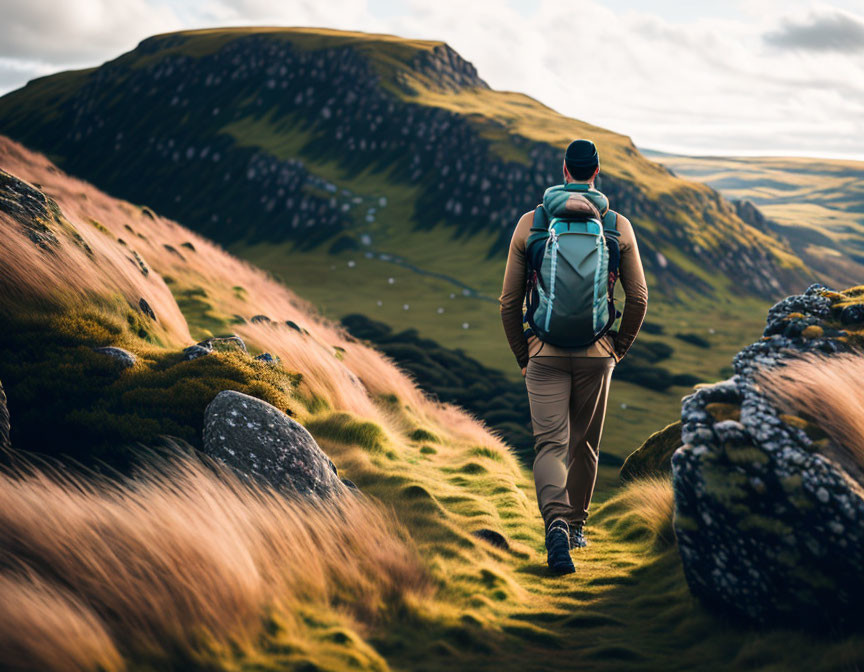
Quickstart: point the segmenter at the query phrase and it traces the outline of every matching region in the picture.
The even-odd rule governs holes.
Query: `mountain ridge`
[[[538,190],[559,180],[561,143],[575,135],[592,134],[600,148],[603,170],[598,184],[641,229],[648,269],[660,278],[657,288],[671,296],[683,292],[744,291],[768,296],[784,285],[802,285],[809,272],[779,238],[748,226],[715,191],[674,178],[665,168],[642,157],[629,138],[564,117],[525,95],[491,90],[471,65],[444,43],[314,29],[235,29],[169,33],[144,40],[136,49],[95,69],[40,78],[0,99],[0,132],[48,152],[65,168],[122,197],[150,204],[227,245],[240,241],[290,241],[306,249],[354,228],[364,215],[352,211],[351,199],[340,199],[342,184],[361,172],[378,175],[378,193],[411,191],[410,222],[420,229],[442,229],[455,236],[483,237],[490,260],[501,255],[517,217],[536,203]],[[703,271],[708,264],[724,272],[724,282]],[[278,159],[271,148],[281,145],[289,159]],[[139,175],[148,175],[148,186],[136,183]],[[328,170],[317,163],[334,162]]]

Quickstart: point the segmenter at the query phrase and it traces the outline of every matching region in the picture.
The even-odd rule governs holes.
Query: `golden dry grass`
[[[216,646],[228,644],[244,649],[253,649],[267,613],[275,612],[294,629],[302,627],[296,615],[298,604],[335,605],[362,621],[372,622],[403,607],[413,596],[429,593],[430,583],[416,553],[391,515],[351,494],[335,502],[294,501],[242,484],[226,470],[206,467],[193,459],[173,456],[171,461],[156,460],[133,480],[119,484],[95,478],[85,479],[30,468],[0,476],[0,546],[4,549],[0,587],[0,602],[17,607],[0,615],[0,660],[16,668],[37,670],[121,669],[119,652],[156,659],[180,653],[193,659]]]
[[[12,174],[36,185],[57,202],[65,216],[95,253],[92,258],[66,240],[54,257],[42,253],[13,222],[1,214],[0,259],[14,259],[16,264],[0,264],[1,305],[16,304],[18,311],[36,295],[55,302],[82,300],[92,293],[123,295],[133,307],[144,296],[154,309],[168,346],[179,347],[193,343],[186,321],[164,278],[170,278],[174,288],[204,289],[213,314],[227,317],[238,315],[246,319],[246,324],[225,324],[224,329],[239,334],[253,348],[280,356],[285,369],[303,374],[301,391],[326,403],[330,408],[351,412],[381,424],[389,434],[405,430],[403,414],[393,414],[374,402],[379,395],[395,395],[417,417],[411,421],[441,426],[440,434],[448,440],[486,446],[509,462],[513,460],[504,444],[490,433],[486,427],[460,409],[428,400],[413,381],[381,353],[355,341],[339,326],[319,316],[311,305],[261,270],[225,252],[222,248],[172,221],[108,196],[89,184],[63,174],[48,159],[0,135],[0,166]],[[129,249],[136,250],[153,272],[144,277],[128,259]],[[251,316],[266,314],[274,323],[250,323]],[[308,330],[306,335],[284,325],[289,320]],[[135,343],[117,343],[134,351]],[[8,295],[7,288],[19,294]]]
[[[784,412],[806,418],[824,432],[831,440],[823,445],[823,452],[838,461],[850,475],[864,486],[864,388],[861,383],[864,372],[864,359],[857,353],[833,354],[829,357],[812,354],[801,357],[784,366],[764,372],[759,376],[760,385]]]
[[[673,520],[674,504],[674,494],[670,476],[652,476],[637,479],[628,483],[620,492],[608,500],[598,512],[601,518],[608,519],[614,530],[625,539],[647,537],[661,545],[668,545],[674,542]]]

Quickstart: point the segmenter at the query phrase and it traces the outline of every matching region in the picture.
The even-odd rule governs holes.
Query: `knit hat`
[[[565,152],[565,163],[569,172],[575,177],[583,175],[587,172],[591,172],[599,166],[599,157],[596,147],[592,141],[583,139],[577,139],[570,143]]]

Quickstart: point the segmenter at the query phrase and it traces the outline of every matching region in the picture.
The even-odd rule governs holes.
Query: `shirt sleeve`
[[[619,359],[625,355],[635,340],[641,328],[647,309],[648,294],[644,271],[634,231],[631,223],[625,217],[618,215],[618,229],[621,233],[620,242],[621,259],[619,270],[620,280],[625,293],[625,303],[618,332],[615,338],[615,352]]]
[[[528,345],[523,328],[523,306],[526,290],[526,272],[525,245],[533,214],[527,212],[518,222],[510,243],[502,291],[499,301],[502,322],[507,340],[520,368],[527,366],[529,355]]]

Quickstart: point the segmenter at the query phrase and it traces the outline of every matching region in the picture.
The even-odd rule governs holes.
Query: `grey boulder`
[[[833,292],[814,285],[803,294],[787,298],[770,309],[764,338],[743,349],[734,359],[734,378],[702,389],[685,398],[682,405],[682,446],[671,457],[676,508],[674,523],[684,573],[692,592],[707,604],[758,623],[832,627],[861,621],[860,605],[864,599],[864,487],[834,459],[828,445],[822,445],[802,428],[801,419],[782,414],[757,381],[757,372],[782,365],[800,353],[813,352],[828,354],[849,349],[846,343],[836,337],[831,320]]]
[[[244,354],[249,354],[244,342],[239,336],[233,335],[220,337],[211,337],[184,349],[184,360],[191,360],[217,352],[240,352]]]
[[[119,363],[123,369],[130,368],[134,366],[137,360],[136,356],[128,351],[122,348],[111,346],[93,348],[94,352],[105,355],[113,359]]]
[[[210,456],[257,481],[285,492],[327,498],[346,492],[346,487],[339,478],[330,460],[305,428],[274,406],[259,399],[234,391],[223,391],[217,395],[205,410],[203,441],[204,452]]]

